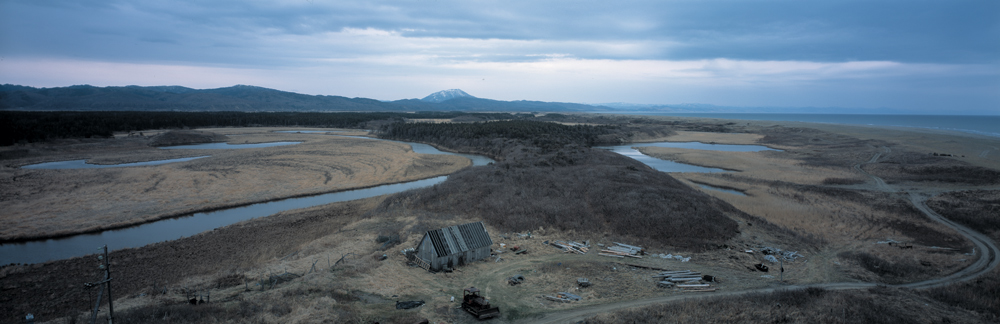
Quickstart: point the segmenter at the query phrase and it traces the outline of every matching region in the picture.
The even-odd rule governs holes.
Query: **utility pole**
[[[103,254],[98,255],[99,264],[98,268],[104,271],[104,280],[92,283],[85,283],[86,288],[98,286],[101,288],[98,294],[98,297],[93,310],[92,315],[91,324],[96,324],[97,315],[98,313],[104,291],[106,289],[108,293],[109,312],[107,320],[107,324],[113,324],[113,299],[111,293],[111,278],[110,274],[108,250],[106,244],[103,248]]]
[[[783,275],[784,271],[783,264],[783,258],[781,258],[780,260],[779,258],[780,264],[780,281],[783,282]]]

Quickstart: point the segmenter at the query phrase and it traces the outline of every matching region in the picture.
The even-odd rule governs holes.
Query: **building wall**
[[[422,259],[428,263],[433,271],[440,270],[448,266],[449,260],[453,267],[473,262],[489,257],[491,253],[490,246],[487,246],[463,252],[442,257],[437,257],[433,246],[429,237],[425,235],[418,247],[416,256]]]

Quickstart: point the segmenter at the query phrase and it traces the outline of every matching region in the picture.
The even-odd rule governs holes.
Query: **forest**
[[[0,111],[0,146],[8,146],[17,143],[26,143],[65,138],[111,137],[114,132],[124,132],[157,129],[175,129],[213,127],[284,126],[326,127],[335,128],[364,128],[378,125],[369,125],[370,122],[381,121],[385,123],[400,122],[412,118],[452,118],[460,116],[468,116],[472,119],[482,120],[499,119],[511,119],[513,115],[505,113],[424,112],[412,113],[388,112],[345,112],[331,113],[309,112],[189,112],[135,111],[60,111],[48,112],[26,111]]]

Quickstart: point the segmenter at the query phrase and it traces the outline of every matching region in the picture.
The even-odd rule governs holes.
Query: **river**
[[[275,214],[283,211],[317,206],[332,203],[366,198],[430,186],[445,181],[446,175],[432,178],[403,183],[383,185],[369,188],[343,191],[304,197],[283,199],[162,220],[117,230],[110,230],[97,233],[75,235],[63,238],[49,239],[15,243],[0,244],[0,264],[21,263],[29,264],[81,256],[96,253],[97,249],[105,245],[115,249],[139,247],[154,243],[182,238],[246,220]],[[687,143],[662,142],[634,144],[608,147],[600,147],[633,158],[664,172],[723,172],[727,170],[690,165],[649,157],[632,148],[640,146],[655,146],[730,151],[749,151],[774,150],[763,146],[743,145],[723,145],[692,142]],[[480,155],[444,152],[426,144],[396,141],[411,146],[414,152],[425,154],[445,154],[461,156],[471,159],[474,166],[486,165],[495,161]],[[202,145],[218,149],[231,148],[235,146],[221,146],[212,143]],[[81,161],[68,161],[79,167],[85,164]],[[146,165],[156,165],[158,161],[149,161]],[[60,168],[59,161],[50,168]],[[383,140],[365,137],[356,137],[369,140]]]

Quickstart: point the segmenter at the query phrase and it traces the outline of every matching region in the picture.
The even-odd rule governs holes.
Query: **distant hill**
[[[5,84],[0,86],[0,110],[140,111],[444,111],[579,112],[609,109],[581,104],[532,101],[504,101],[476,98],[458,89],[445,90],[430,95],[420,100],[410,99],[386,102],[367,98],[350,98],[338,96],[308,95],[254,86],[242,85],[213,89],[195,89],[179,86],[149,86],[99,87],[84,85],[50,88],[37,88],[17,85]]]
[[[400,106],[364,98],[349,98],[337,96],[312,96],[252,86],[240,85],[225,88],[198,90],[179,86],[166,86],[144,87],[136,86],[114,87],[97,87],[86,85],[52,88],[35,88],[7,84],[0,86],[0,109],[49,110],[123,110],[146,111],[396,111],[404,109]]]
[[[420,100],[428,102],[438,103],[457,98],[476,98],[472,96],[459,89],[450,89],[433,93]]]

